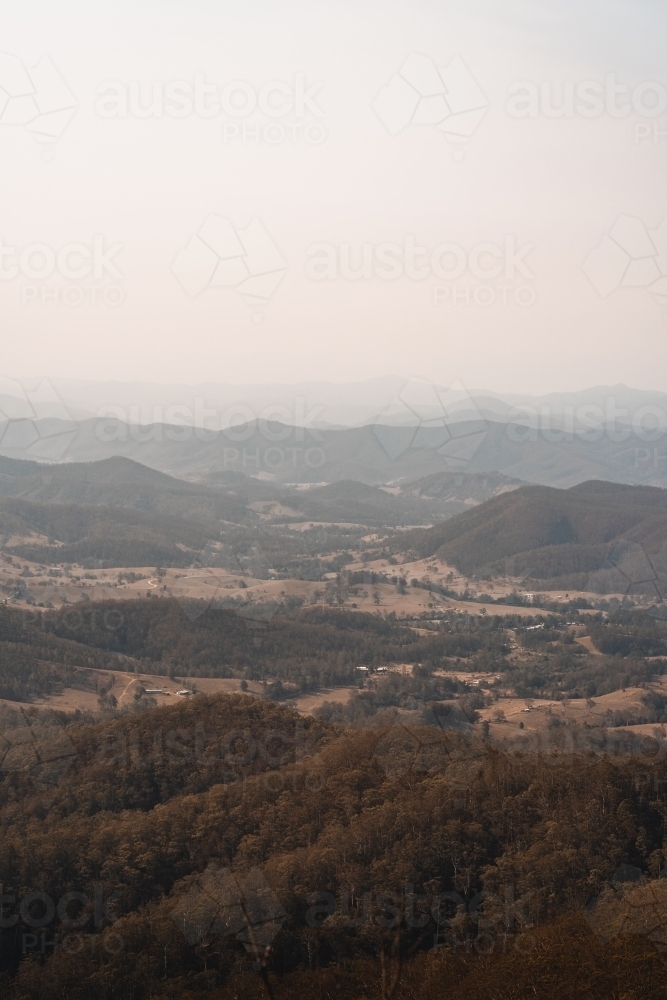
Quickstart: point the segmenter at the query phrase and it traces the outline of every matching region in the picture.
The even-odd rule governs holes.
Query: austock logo
[[[179,251],[172,265],[173,271],[188,295],[193,297],[208,289],[235,289],[248,305],[264,305],[275,291],[287,269],[287,263],[261,222],[255,218],[243,229],[235,229],[230,220],[211,214],[185,248]]]
[[[305,276],[317,282],[341,280],[349,281],[370,280],[394,281],[406,278],[411,281],[423,282],[432,277],[447,283],[428,286],[435,307],[445,304],[486,308],[498,305],[507,308],[512,306],[529,307],[535,303],[538,294],[531,283],[535,276],[526,259],[536,247],[531,243],[520,244],[514,234],[506,234],[503,240],[498,242],[484,241],[468,247],[452,242],[441,242],[432,249],[420,243],[412,233],[399,242],[364,243],[358,249],[347,243],[318,242],[310,245],[306,251]]]
[[[621,864],[597,896],[590,902],[586,910],[586,919],[595,936],[605,945],[614,939],[629,936],[647,938],[659,954],[662,962],[667,966],[667,879],[648,879],[639,868],[626,864]]]
[[[155,594],[176,599],[189,619],[194,621],[210,608],[215,607],[234,611],[248,622],[251,627],[264,628],[281,605],[281,601],[267,593],[256,594],[246,583],[246,579],[254,580],[255,585],[271,580],[273,575],[268,558],[259,545],[253,544],[248,550],[241,552],[225,541],[210,539],[187,568],[177,572],[167,579],[165,571],[161,570],[156,579],[148,581]],[[233,586],[234,574],[238,574],[235,593],[229,596],[229,588]]]
[[[426,940],[431,933],[434,951],[446,946],[455,953],[460,950],[485,955],[498,951],[506,952],[511,949],[521,954],[527,954],[534,950],[532,902],[530,895],[515,898],[514,885],[507,884],[497,893],[482,891],[467,899],[458,891],[416,894],[413,885],[408,882],[401,891],[366,891],[353,896],[344,892],[337,897],[330,891],[313,892],[306,901],[311,905],[306,914],[306,924],[312,928],[340,928],[357,930],[372,927],[398,931],[402,929],[422,932],[421,940]]]
[[[409,125],[421,125],[435,127],[451,143],[455,145],[455,159],[462,159],[465,145],[479,124],[488,106],[486,98],[460,57],[456,55],[446,67],[437,67],[432,58],[412,52],[387,85],[380,90],[373,104],[374,110],[391,135],[396,135]]]
[[[45,379],[26,381],[0,377],[0,444],[3,454],[18,458],[34,459],[45,462],[61,462],[78,432],[78,428],[65,405],[51,383]]]
[[[79,307],[85,305],[116,307],[123,303],[125,294],[120,281],[124,278],[115,259],[124,248],[121,243],[107,244],[104,235],[96,234],[87,242],[72,242],[59,247],[53,247],[45,243],[33,243],[21,248],[5,244],[0,235],[0,281],[6,282],[24,279],[19,286],[22,305],[30,305]]]
[[[635,542],[620,541],[606,558],[599,570],[594,571],[589,577],[585,588],[587,592],[605,595],[616,595],[623,603],[633,598],[646,598],[652,602],[647,611],[651,614],[663,616],[665,611],[664,595],[667,591],[667,541],[656,554],[648,555],[642,546]]]
[[[203,73],[196,73],[193,80],[152,81],[142,84],[137,81],[128,82],[108,81],[100,85],[94,108],[97,115],[104,119],[124,119],[129,116],[140,119],[163,118],[182,119],[193,115],[207,121],[222,116],[222,139],[225,144],[237,140],[244,143],[276,145],[288,140],[294,144],[300,142],[316,145],[328,138],[326,130],[319,120],[325,115],[316,99],[324,84],[320,81],[308,83],[305,73],[299,72],[290,80],[271,80],[257,87],[245,81],[235,80],[221,86],[207,81]]]
[[[583,266],[584,271],[598,293],[603,298],[621,288],[643,289],[652,294],[659,305],[667,308],[667,217],[657,229],[647,229],[641,219],[621,214],[608,234],[602,240],[598,247],[589,254]]]
[[[633,87],[624,83],[619,83],[613,73],[609,73],[604,80],[565,81],[558,83],[551,81],[543,81],[539,84],[533,81],[516,81],[509,86],[506,110],[510,117],[517,119],[544,117],[549,119],[572,118],[576,116],[591,119],[607,115],[615,119],[625,118],[633,113],[645,118],[655,118],[663,114],[667,106],[667,91],[661,83],[654,81],[645,81]]]
[[[476,405],[461,382],[457,380],[446,389],[425,380],[414,377],[408,380],[401,391],[375,420],[372,431],[392,462],[407,457],[415,450],[432,449],[446,469],[465,470],[486,437],[487,426]]]
[[[519,443],[541,439],[550,443],[569,442],[579,440],[590,443],[598,441],[604,437],[615,443],[629,441],[633,436],[644,444],[659,441],[667,431],[667,415],[663,409],[654,405],[645,405],[632,410],[616,406],[616,398],[608,395],[601,405],[588,403],[575,408],[571,406],[554,407],[543,405],[538,407],[523,403],[512,408],[508,413],[507,434],[510,440]],[[642,463],[650,462],[652,456],[649,448],[635,448],[635,469]],[[653,464],[657,469],[660,457],[657,447],[653,449]]]
[[[56,631],[60,629],[67,633],[74,633],[85,630],[93,633],[102,630],[107,633],[120,630],[125,622],[125,615],[117,608],[108,608],[103,611],[97,610],[95,604],[89,605],[87,601],[82,602],[85,613],[82,609],[81,604],[77,607],[68,606],[68,595],[64,585],[56,583],[52,586],[49,582],[46,591],[34,587],[33,600],[38,596],[42,598],[46,595],[52,596],[61,603],[59,609],[45,607],[44,609],[24,610],[22,614],[22,627],[25,629],[32,626],[40,628],[42,632]],[[116,594],[112,588],[102,587],[102,599],[115,600]]]
[[[428,773],[431,769],[441,769],[448,764],[449,748],[440,736],[442,732],[472,734],[473,728],[463,712],[454,706],[445,713],[435,706],[430,712],[426,722],[418,728],[405,725],[394,726],[380,736],[374,747],[373,756],[388,779],[394,781]],[[460,775],[446,772],[445,776],[447,781],[460,786]],[[476,773],[477,765],[473,764],[472,771]]]
[[[211,864],[203,873],[192,880],[188,892],[179,902],[172,912],[172,918],[190,945],[198,944],[208,937],[215,935],[232,935],[253,956],[257,970],[266,963],[270,949],[286,917],[286,911],[260,871],[256,867],[245,873],[239,873]]]
[[[96,754],[97,763],[110,767],[165,766],[192,764],[205,768],[216,768],[223,784],[244,786],[253,779],[264,779],[267,790],[279,791],[290,783],[296,788],[302,779],[308,792],[321,791],[325,779],[318,758],[318,744],[322,737],[320,730],[298,723],[288,730],[269,729],[256,736],[250,730],[210,731],[200,724],[191,728],[151,729],[150,740],[135,730],[114,729],[105,733]],[[287,774],[275,774],[288,765],[293,765]]]
[[[43,56],[34,67],[26,67],[18,56],[0,52],[0,125],[24,126],[41,146],[43,159],[51,160],[55,143],[62,134],[76,111],[76,101],[62,77],[49,56]]]
[[[0,884],[0,928],[13,930],[16,942],[20,941],[20,949],[23,956],[28,954],[46,956],[59,951],[71,956],[87,950],[95,954],[100,943],[108,956],[118,955],[124,948],[124,939],[110,929],[118,920],[111,906],[121,897],[119,893],[106,894],[103,885],[93,885],[93,897],[79,891],[68,891],[56,900],[48,893],[41,891],[27,892],[19,900],[14,892],[5,892]],[[18,912],[12,911],[18,902]]]
[[[0,729],[0,772],[6,774],[20,774],[30,778],[36,791],[42,794],[47,794],[64,779],[77,758],[77,753],[64,728],[50,709],[30,712],[20,708],[7,711]]]
[[[444,707],[435,705],[424,717],[423,723],[415,727],[405,724],[390,727],[378,737],[373,750],[373,757],[390,782],[419,779],[430,773],[441,774],[453,797],[452,801],[455,809],[463,808],[470,790],[482,772],[486,759],[486,741],[457,705]],[[543,756],[555,752],[589,756],[597,758],[609,757],[635,760],[643,766],[653,767],[665,757],[664,737],[658,733],[653,736],[623,727],[584,728],[567,726],[534,730],[524,729],[515,738],[515,745],[522,753]],[[453,759],[447,736],[462,734],[465,738],[467,759]]]

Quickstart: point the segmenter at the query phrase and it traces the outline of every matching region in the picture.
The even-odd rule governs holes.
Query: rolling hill
[[[551,581],[554,586],[585,587],[595,574],[604,574],[591,581],[601,585],[605,573],[625,575],[628,587],[648,582],[662,586],[667,580],[667,491],[653,487],[632,486],[598,481],[589,481],[566,490],[542,486],[524,486],[489,500],[475,508],[430,529],[413,532],[400,543],[422,557],[436,553],[468,575],[484,576],[496,574],[525,577],[539,581]]]
[[[402,486],[379,487],[348,479],[286,495],[283,502],[312,520],[350,521],[376,525],[418,524],[450,517],[499,493],[517,488],[522,483],[499,474],[490,476],[448,472],[441,472]]]
[[[199,523],[163,514],[146,513],[130,508],[68,504],[40,504],[25,500],[0,497],[0,542],[5,552],[46,565],[65,562],[83,564],[102,562],[109,566],[190,565],[194,553],[203,550],[207,540],[207,533]]]
[[[255,478],[236,470],[207,474],[203,483],[182,480],[124,457],[116,455],[99,461],[48,465],[0,456],[0,497],[20,499],[43,505],[105,506],[197,522],[211,533],[218,533],[221,521],[248,526],[258,520],[250,505],[255,502],[279,501],[300,516],[317,521],[352,522],[373,525],[427,524],[442,519],[521,483],[503,476],[440,472],[424,479],[388,490],[359,481],[347,480],[300,490]],[[30,529],[60,537],[56,528],[37,527]],[[30,524],[38,514],[33,510],[27,517]],[[121,518],[118,523],[130,524]]]
[[[0,457],[0,496],[19,498],[42,504],[104,505],[112,507],[130,508],[147,513],[180,517],[204,524],[217,523],[220,519],[241,523],[251,521],[252,517],[244,502],[236,497],[200,484],[180,480],[122,456],[115,455],[100,461],[46,465],[36,462]]]

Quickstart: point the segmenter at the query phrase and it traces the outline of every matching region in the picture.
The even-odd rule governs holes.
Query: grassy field
[[[126,599],[167,596],[185,600],[200,599],[236,603],[282,601],[286,598],[296,598],[307,604],[324,603],[326,586],[323,582],[292,579],[258,579],[216,567],[166,568],[158,580],[154,566],[134,567],[130,570],[114,569],[88,570],[76,565],[67,570],[63,567],[44,567],[35,561],[14,559],[0,563],[0,593],[4,593],[6,602],[19,607],[75,604],[82,600]],[[532,608],[454,599],[431,593],[423,587],[406,586],[402,594],[394,583],[381,583],[353,586],[343,598],[342,607],[366,612],[395,613],[398,617],[413,616],[439,609],[459,609],[478,615],[483,607],[488,614],[534,615]],[[383,559],[367,564],[351,563],[350,572],[398,574],[408,581],[428,577],[436,585],[443,585],[460,592],[488,594],[496,600],[508,596],[519,583],[510,579],[482,585],[459,575],[451,580],[452,567],[440,560],[416,560],[393,566]],[[565,602],[567,598],[597,596],[580,592],[555,591],[544,594],[548,599]]]

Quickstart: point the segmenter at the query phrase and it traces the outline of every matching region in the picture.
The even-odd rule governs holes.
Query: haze
[[[664,70],[665,6],[644,0],[608,3],[441,2],[219,3],[36,2],[4,3],[2,48],[28,71],[48,55],[75,102],[75,112],[52,82],[40,96],[53,138],[38,142],[18,103],[0,113],[1,234],[4,249],[44,245],[54,254],[75,243],[69,266],[39,278],[42,256],[14,275],[7,251],[0,291],[4,375],[178,383],[346,382],[388,376],[415,376],[508,392],[576,391],[591,385],[625,383],[640,389],[667,390],[667,290],[660,283],[667,255],[665,176],[667,137],[667,75]],[[434,67],[464,66],[473,83],[454,94],[460,142],[434,124],[400,124],[405,110],[397,90],[376,102],[412,53],[428,86],[428,59]],[[252,261],[232,247],[219,287],[199,288],[210,276],[207,262],[179,255],[212,216],[219,233],[251,240],[250,223],[261,228]],[[214,88],[199,112],[166,99],[181,83],[194,89],[197,77]],[[132,110],[132,87],[141,83],[145,109],[154,84],[163,98],[162,113],[142,117]],[[538,107],[522,118],[510,104],[514,87],[528,83],[539,93]],[[96,235],[111,256],[97,276],[84,266]],[[99,104],[111,81],[128,98],[128,113]],[[585,263],[619,222],[613,257]],[[366,243],[374,257],[359,279],[344,277],[346,253],[358,272]],[[390,243],[400,265],[388,276],[374,256]],[[581,88],[619,87],[615,95],[582,105]],[[431,253],[444,244],[458,248],[441,258],[444,277],[433,272]],[[406,256],[410,242],[428,251],[419,261],[412,278]],[[211,110],[226,88],[241,81],[228,95],[228,112]],[[313,257],[329,263],[315,280],[308,266]],[[5,88],[17,64],[5,61]],[[254,277],[244,296],[239,275]],[[564,101],[565,115],[549,117]]]

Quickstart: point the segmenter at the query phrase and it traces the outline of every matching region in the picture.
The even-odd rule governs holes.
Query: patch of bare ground
[[[66,688],[60,692],[38,698],[29,704],[0,698],[1,703],[15,707],[31,707],[44,708],[71,713],[77,711],[99,712],[98,691],[104,687],[109,695],[113,695],[120,709],[131,704],[141,689],[159,705],[172,703],[190,695],[179,695],[179,691],[187,690],[194,694],[241,693],[241,680],[234,678],[181,678],[178,682],[163,676],[143,673],[136,674],[123,671],[97,671],[80,668],[80,672],[86,675],[88,687]],[[258,682],[248,681],[248,695],[263,696],[263,686]]]
[[[341,687],[343,688],[321,689],[320,691],[298,696],[294,701],[297,710],[302,714],[308,714],[312,715],[316,709],[320,707],[325,701],[334,702],[346,705],[353,692],[358,689],[354,687]]]
[[[642,700],[648,689],[632,687],[587,699],[568,699],[557,701],[503,697],[492,705],[479,711],[480,723],[486,720],[491,724],[491,735],[497,738],[515,739],[527,734],[542,733],[557,726],[577,724],[586,727],[604,727],[611,716],[626,715],[628,721],[646,710]],[[614,732],[618,730],[650,735],[661,728],[659,723],[614,727]],[[667,677],[656,678],[648,688],[667,695]]]
[[[297,597],[307,605],[325,602],[327,582],[272,578],[262,580],[216,567],[166,568],[158,580],[153,566],[91,570],[78,566],[45,567],[31,561],[16,558],[0,562],[0,598],[17,607],[74,605],[83,600],[95,601],[152,597],[170,597],[235,602],[280,600],[287,596]],[[346,569],[405,578],[407,585],[402,588],[391,582],[365,583],[350,586],[343,604],[345,609],[384,614],[393,613],[400,617],[415,617],[433,611],[527,617],[542,613],[540,609],[446,597],[428,590],[428,583],[478,597],[487,595],[501,601],[513,592],[522,593],[520,581],[507,578],[491,582],[470,580],[443,561],[431,558],[395,564],[380,559],[367,563],[351,562]],[[578,593],[546,592],[545,597],[556,602],[579,597],[595,600],[599,595]],[[305,530],[317,522],[304,522],[293,527]],[[412,578],[420,581],[420,587],[410,586]]]
[[[575,641],[584,647],[590,654],[595,655],[602,655],[597,649],[594,645],[590,636],[575,636]]]

